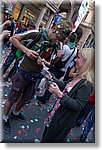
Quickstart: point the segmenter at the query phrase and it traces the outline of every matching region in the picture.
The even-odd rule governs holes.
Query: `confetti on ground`
[[[70,142],[70,139],[67,139],[67,142]]]
[[[28,130],[30,127],[28,124],[27,126]]]
[[[17,138],[17,136],[14,136],[15,141]]]
[[[31,120],[29,121],[32,123],[35,121]]]
[[[74,141],[78,140],[76,139],[78,138],[74,137]]]
[[[40,133],[38,132],[42,129],[38,128],[36,129],[36,133]]]
[[[21,134],[21,130],[18,130],[17,133],[20,134]]]
[[[36,123],[37,121],[38,123],[38,119],[34,119]]]

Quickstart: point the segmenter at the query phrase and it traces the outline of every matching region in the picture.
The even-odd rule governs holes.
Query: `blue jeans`
[[[93,125],[95,121],[95,106],[94,106],[89,115],[86,121],[86,123],[85,127],[83,131],[83,135],[84,134],[87,136],[91,129],[91,128]]]

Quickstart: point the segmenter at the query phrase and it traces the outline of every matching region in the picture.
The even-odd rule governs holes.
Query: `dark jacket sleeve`
[[[54,75],[52,78],[55,83],[57,84],[61,91],[63,91],[65,87],[65,86],[68,82],[69,81],[65,82],[64,81],[57,79]]]
[[[63,107],[68,107],[66,108],[72,109],[76,111],[79,111],[83,109],[88,100],[88,99],[92,92],[92,86],[90,86],[86,84],[83,85],[77,90],[75,95],[74,98],[72,98],[66,93],[62,99],[61,98],[61,102],[60,102]]]

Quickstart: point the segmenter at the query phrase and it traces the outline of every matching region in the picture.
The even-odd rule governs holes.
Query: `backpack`
[[[76,46],[73,51],[70,55],[65,61],[61,61],[61,60],[54,64],[54,67],[58,70],[64,68],[65,65],[74,53],[76,48]]]

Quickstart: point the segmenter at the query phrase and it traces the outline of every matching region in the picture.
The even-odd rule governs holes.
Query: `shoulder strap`
[[[42,30],[41,32],[40,30],[34,39],[27,47],[27,48],[31,49],[40,39],[42,34]]]
[[[48,33],[46,29],[45,30],[43,29],[41,30],[44,40],[47,41],[48,41],[49,38],[48,37],[47,33]]]
[[[40,39],[42,35],[44,39],[44,40],[48,41],[47,31],[42,29],[38,32],[38,33],[34,39],[27,47],[27,48],[31,49]]]
[[[74,53],[76,48],[76,46],[73,51],[69,57],[64,61],[63,61],[65,65]]]

